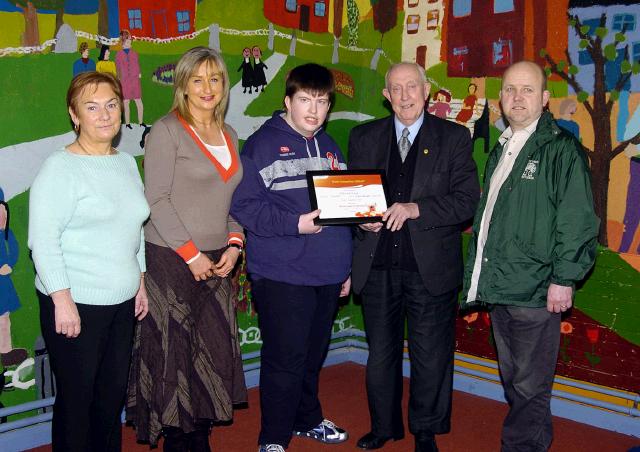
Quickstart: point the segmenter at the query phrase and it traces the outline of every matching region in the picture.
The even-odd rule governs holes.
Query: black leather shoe
[[[396,440],[403,439],[404,435],[395,436],[391,437],[380,437],[376,435],[372,432],[369,432],[359,439],[357,443],[357,447],[361,449],[369,450],[378,449],[383,447],[385,443],[391,439]]]
[[[420,435],[415,437],[415,452],[438,452],[438,448],[434,437],[426,435],[424,436]]]

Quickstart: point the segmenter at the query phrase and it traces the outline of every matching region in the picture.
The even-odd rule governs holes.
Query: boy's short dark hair
[[[321,65],[313,63],[309,63],[298,66],[291,70],[287,76],[286,81],[285,95],[291,98],[299,91],[303,90],[313,95],[322,95],[327,94],[331,102],[333,103],[335,88],[334,78],[332,72],[327,68]]]

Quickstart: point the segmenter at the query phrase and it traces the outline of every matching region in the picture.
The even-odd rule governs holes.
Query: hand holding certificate
[[[370,223],[380,222],[384,213],[388,207],[385,175],[383,170],[348,170],[344,171],[307,171],[307,177],[308,187],[312,209],[320,209],[322,214],[315,220],[316,224],[327,225]]]

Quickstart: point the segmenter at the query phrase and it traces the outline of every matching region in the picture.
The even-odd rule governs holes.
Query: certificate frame
[[[307,184],[312,210],[321,209],[320,217],[315,219],[314,223],[318,225],[343,225],[382,222],[382,215],[389,207],[388,188],[385,169],[359,169],[357,170],[311,170],[306,172]],[[331,196],[335,197],[344,194],[344,196],[354,198],[354,193],[359,196],[351,202],[345,202],[346,206],[337,209],[342,212],[336,214],[336,209],[323,209],[331,201],[327,196],[327,189],[336,190]],[[327,181],[332,181],[337,187],[327,187]]]

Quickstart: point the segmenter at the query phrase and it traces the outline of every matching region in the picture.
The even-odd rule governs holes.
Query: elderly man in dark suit
[[[366,380],[372,430],[358,441],[358,448],[379,449],[390,439],[398,440],[405,436],[401,412],[403,345],[406,318],[411,367],[409,413],[409,430],[415,435],[416,452],[437,451],[434,435],[450,431],[451,398],[453,374],[454,334],[457,295],[462,276],[461,233],[466,222],[472,218],[479,198],[479,184],[469,131],[464,127],[429,114],[424,109],[430,90],[423,68],[411,62],[393,65],[386,74],[383,95],[390,102],[394,115],[355,127],[349,136],[350,169],[386,169],[391,205],[383,216],[383,222],[361,225],[356,231],[352,272],[353,290],[361,295],[369,351]]]

